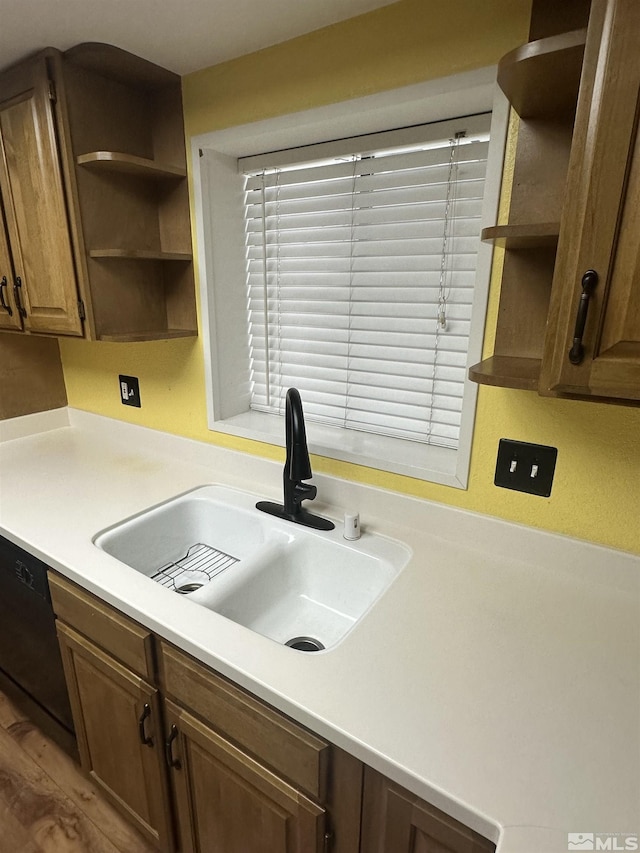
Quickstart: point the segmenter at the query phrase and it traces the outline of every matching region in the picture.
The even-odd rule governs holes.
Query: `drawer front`
[[[331,747],[327,743],[176,649],[162,642],[161,655],[164,690],[172,698],[199,716],[207,723],[299,788],[318,800],[324,800],[327,792],[327,780]]]
[[[153,679],[155,674],[153,651],[153,638],[149,631],[68,581],[50,572],[49,583],[54,611],[57,617],[91,640],[121,662],[143,677]]]

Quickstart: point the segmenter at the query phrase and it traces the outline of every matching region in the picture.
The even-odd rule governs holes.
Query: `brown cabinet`
[[[483,837],[369,768],[365,772],[361,853],[495,853],[495,845]]]
[[[640,34],[640,6],[636,0],[593,0],[590,28],[570,163],[567,199],[564,208],[547,339],[542,389],[557,392],[640,401],[640,139],[637,122],[640,105],[640,52],[637,45]]]
[[[0,221],[0,283],[0,328],[50,334],[83,335],[90,340],[133,341],[197,335],[197,330],[180,77],[110,45],[82,44],[64,53],[50,49],[0,74],[0,183],[4,221]]]
[[[168,850],[167,796],[162,765],[162,730],[158,691],[142,678],[63,623],[58,622],[58,633],[83,768],[106,795],[146,836]]]
[[[520,117],[509,222],[484,230],[483,236],[506,249],[493,357],[471,367],[470,378],[481,383],[534,390],[546,395],[630,401],[640,401],[640,147],[637,130],[640,78],[640,56],[636,48],[640,30],[640,8],[635,0],[576,0],[562,5],[561,20],[555,19],[548,0],[534,0],[530,38],[540,37],[503,58],[497,79]],[[545,33],[544,29],[587,23],[589,28]]]
[[[58,617],[57,628],[82,767],[114,805],[163,850],[171,850],[170,807],[164,761],[164,743],[159,691],[152,683],[154,679],[152,640],[150,633],[51,573],[49,580],[54,609]]]
[[[54,58],[59,123],[65,140],[64,155],[76,232],[78,271],[86,304],[86,337],[109,341],[136,341],[197,335],[197,331],[185,146],[180,76],[109,45],[82,44]]]
[[[362,781],[362,764],[171,646],[160,642],[161,674],[169,742],[167,758],[177,805],[176,811],[181,850],[185,853],[200,853],[219,849],[229,853],[322,853],[330,849],[335,853],[358,853]]]
[[[363,765],[165,642],[158,642],[148,631],[61,578],[51,574],[50,585],[83,769],[98,783],[108,798],[165,852],[198,853],[219,850],[229,853],[336,853],[359,853]]]
[[[171,768],[176,801],[181,852],[192,853],[218,850],[233,853],[321,853],[325,850],[326,822],[325,809],[181,707],[167,700],[166,705]]]
[[[498,82],[518,117],[514,169],[508,222],[484,229],[482,238],[505,250],[494,351],[491,357],[470,368],[469,375],[472,380],[485,384],[532,390],[538,390],[560,224],[567,187],[567,174],[586,35],[589,0],[572,0],[564,5],[547,0],[534,0],[528,43],[506,55],[499,63]]]
[[[83,768],[103,790],[106,796],[166,853],[381,853],[494,853],[496,845],[306,729],[66,580],[50,573],[50,586]]]
[[[82,331],[72,247],[57,137],[50,77],[46,57],[42,55],[0,75],[0,189],[4,218],[0,223],[0,327],[56,334],[81,335]]]

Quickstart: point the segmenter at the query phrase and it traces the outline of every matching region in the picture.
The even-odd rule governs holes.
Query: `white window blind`
[[[308,420],[453,448],[458,445],[490,124],[489,114],[268,155],[238,161],[246,179],[245,198],[248,296],[253,410],[282,413],[287,387],[299,388]]]

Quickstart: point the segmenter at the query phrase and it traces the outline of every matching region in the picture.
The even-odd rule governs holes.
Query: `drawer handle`
[[[165,743],[165,757],[167,765],[170,768],[180,769],[181,767],[180,760],[173,757],[172,746],[179,733],[176,725],[172,724],[169,734]]]
[[[26,309],[22,306],[21,295],[22,282],[21,277],[17,276],[15,280],[14,287],[14,293],[16,305],[18,312],[19,316],[24,317],[28,316],[27,315]]]
[[[7,312],[10,317],[13,313],[12,307],[7,303],[5,296],[5,290],[8,286],[7,277],[4,275],[0,281],[0,306]]]
[[[582,343],[582,339],[586,323],[590,298],[598,282],[598,275],[596,271],[592,270],[587,270],[582,278],[582,292],[579,302],[574,333],[573,344],[569,352],[569,359],[572,365],[579,365],[582,361],[584,357],[584,347]]]
[[[151,747],[153,746],[153,739],[146,734],[145,725],[145,721],[151,716],[151,708],[149,704],[145,703],[138,722],[140,740],[142,744]]]

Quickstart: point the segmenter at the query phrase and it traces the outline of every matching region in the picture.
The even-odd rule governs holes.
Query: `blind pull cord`
[[[449,239],[450,222],[455,201],[455,192],[457,185],[458,160],[457,156],[460,139],[466,137],[466,131],[458,131],[450,141],[450,154],[443,228],[443,237],[438,302],[438,328],[447,331],[447,302],[450,290],[447,286],[447,251]]]

